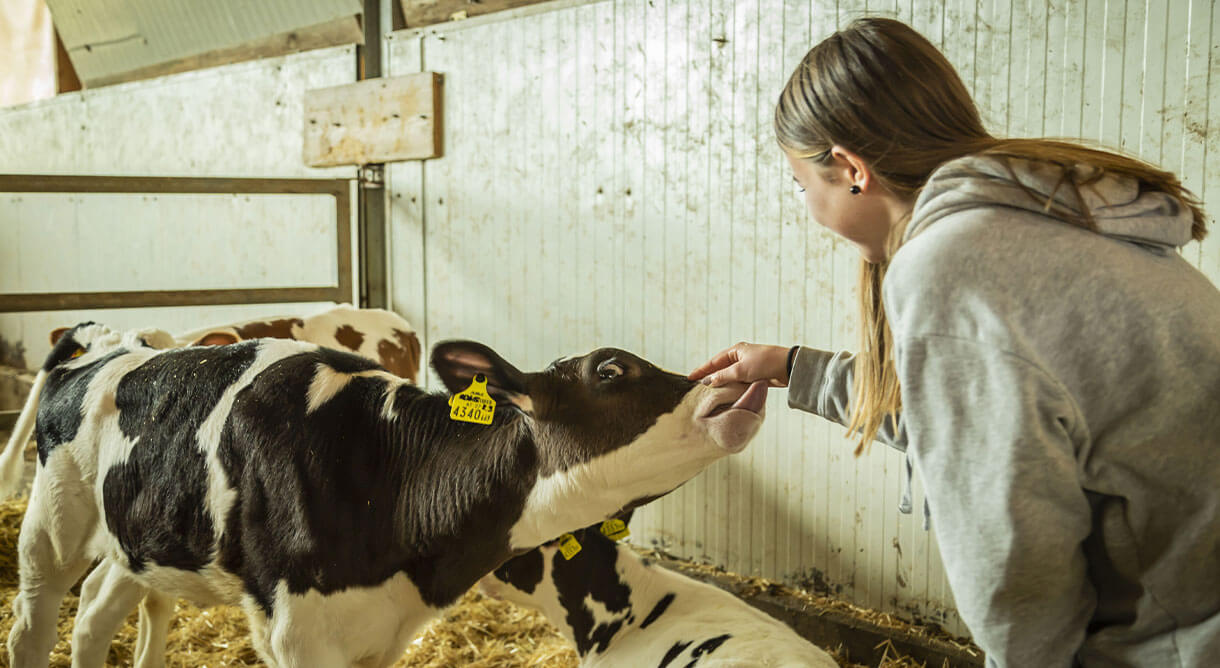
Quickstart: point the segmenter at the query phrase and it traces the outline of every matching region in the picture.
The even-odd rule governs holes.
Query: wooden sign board
[[[304,99],[304,163],[313,167],[378,163],[433,158],[441,156],[443,77],[439,73],[426,72],[399,77],[378,78],[340,86],[306,91]]]

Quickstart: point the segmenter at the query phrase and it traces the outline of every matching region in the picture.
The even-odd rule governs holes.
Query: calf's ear
[[[227,345],[239,342],[240,338],[233,332],[220,330],[209,332],[198,337],[188,345],[209,346]]]
[[[72,329],[68,327],[58,327],[50,332],[49,337],[50,344],[53,346],[58,343],[58,342],[63,335]]]
[[[495,351],[485,345],[471,341],[454,340],[441,342],[434,347],[431,356],[431,365],[450,393],[457,393],[467,388],[478,373],[487,379],[488,392],[497,402],[506,401],[527,412],[532,412],[532,403],[529,398],[525,374],[499,356]]]
[[[156,349],[168,349],[177,347],[177,342],[171,334],[163,330],[152,328],[147,328],[133,332],[137,339],[143,346]]]

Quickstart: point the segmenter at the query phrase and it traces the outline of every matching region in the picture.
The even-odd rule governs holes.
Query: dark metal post
[[[387,245],[386,232],[387,228],[385,174],[384,163],[361,165],[360,172],[358,238],[359,268],[359,307],[388,308]],[[364,44],[357,49],[358,63],[358,79],[362,80],[381,77],[383,73],[382,62],[382,4],[393,0],[363,0],[363,20]]]

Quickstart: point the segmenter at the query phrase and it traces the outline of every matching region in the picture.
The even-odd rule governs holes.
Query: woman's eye
[[[598,377],[603,380],[610,380],[623,375],[624,369],[619,363],[612,360],[608,360],[599,365],[597,371]]]

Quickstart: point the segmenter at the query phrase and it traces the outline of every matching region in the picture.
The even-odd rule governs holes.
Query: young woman
[[[865,442],[878,439],[906,449],[924,482],[938,542],[960,613],[993,666],[1206,666],[1220,661],[1220,292],[1177,251],[1205,234],[1205,213],[1174,175],[1130,158],[1069,143],[1037,139],[998,139],[985,132],[974,103],[951,65],[927,40],[899,21],[873,18],[857,21],[811,49],[780,95],[775,114],[776,134],[814,220],[857,245],[863,258],[861,278],[862,335],[859,355],[739,342],[690,374],[712,385],[765,379],[789,389],[789,405],[845,424]]]

